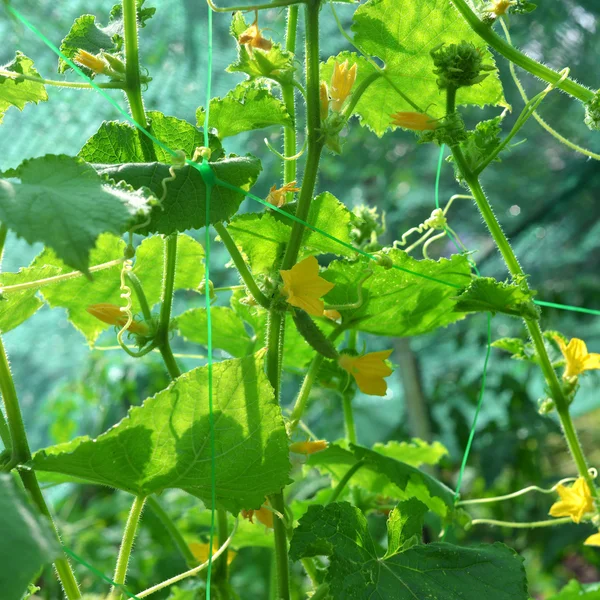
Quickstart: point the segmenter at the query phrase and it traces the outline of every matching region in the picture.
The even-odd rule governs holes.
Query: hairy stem
[[[600,497],[590,473],[569,412],[568,403],[547,352],[539,322],[535,320],[526,318],[524,321],[535,348],[539,363],[557,410],[569,449],[576,464],[579,475],[586,480],[597,507],[600,507]],[[523,271],[507,238],[501,228],[476,175],[472,173],[459,146],[452,146],[452,153],[457,166],[470,189],[479,210],[513,278],[517,278],[523,286],[527,287]]]
[[[345,430],[345,436],[348,441],[353,444],[356,444],[357,440],[356,435],[356,431],[354,417],[352,403],[352,395],[343,392],[342,398]]]
[[[0,389],[5,408],[9,428],[12,440],[12,449],[11,464],[19,464],[27,463],[32,458],[14,383],[8,360],[1,337],[0,339]],[[30,469],[19,469],[18,472],[24,486],[31,496],[40,513],[46,517],[60,544],[60,538],[55,524],[41,491],[35,472]],[[60,558],[53,563],[68,600],[78,600],[81,596],[72,568],[66,558]]]
[[[268,3],[252,5],[246,5],[227,7],[217,7],[212,0],[207,0],[207,2],[213,11],[218,12],[248,11],[256,10],[269,9],[303,4],[306,0],[274,0]]]
[[[286,109],[292,120],[292,127],[284,127],[284,156],[288,158],[296,155],[297,149],[295,95],[295,89],[293,83],[283,83],[281,86],[282,96]],[[296,45],[298,14],[299,8],[296,4],[288,8],[288,14],[286,36],[286,50],[294,54],[296,53]],[[284,172],[283,177],[284,185],[296,180],[296,160],[284,160],[283,165]],[[286,201],[289,202],[293,200],[293,193],[288,191]]]
[[[164,266],[164,274],[162,296],[162,301],[156,338],[158,346],[170,376],[175,379],[182,373],[173,355],[170,345],[169,336],[169,329],[173,299],[177,254],[177,233],[166,237],[165,243]]]
[[[139,521],[147,497],[137,496],[132,504],[128,518],[126,523],[115,570],[114,582],[120,586],[125,583],[128,565]],[[114,587],[111,592],[110,599],[115,600],[121,597],[122,593],[119,587]]]
[[[137,11],[136,0],[123,0],[122,4],[123,14],[123,22],[125,42],[126,94],[130,107],[132,116],[137,123],[146,129],[147,125],[141,90],[138,38]]]
[[[455,6],[465,19],[473,31],[499,53],[511,62],[519,66],[533,75],[549,83],[556,84],[561,89],[570,95],[584,102],[591,101],[595,95],[592,91],[568,78],[558,84],[562,77],[561,74],[532,59],[516,49],[496,34],[490,26],[483,23],[473,11],[466,0],[451,0]]]
[[[215,585],[220,588],[221,593],[220,597],[224,600],[229,597],[227,586],[228,574],[228,554],[227,548],[215,563],[214,580]],[[223,509],[218,508],[217,511],[218,533],[218,543],[219,547],[224,545],[228,537],[228,523],[227,512]]]
[[[93,89],[90,83],[82,82],[70,82],[66,81],[50,80],[38,77],[21,74],[9,71],[0,70],[0,76],[10,78],[16,81],[24,81],[22,80],[32,81],[41,84],[65,88],[84,89]],[[102,89],[125,89],[126,86],[125,82],[116,81],[112,82],[96,83],[96,86]]]
[[[270,302],[260,289],[256,283],[237,247],[233,239],[223,224],[219,222],[214,224],[213,226],[227,249],[230,256],[233,261],[238,272],[255,301],[264,308],[269,308]]]
[[[287,542],[286,528],[284,523],[279,517],[274,516],[273,522],[274,532],[275,554],[276,567],[278,600],[290,600],[289,564]],[[269,500],[272,507],[282,514],[285,514],[285,504],[282,492],[270,496]]]
[[[140,304],[143,316],[146,321],[150,322],[152,318],[151,311],[140,280],[132,271],[128,271],[126,274]]]
[[[306,59],[306,109],[307,131],[307,155],[303,179],[295,216],[305,222],[307,219],[315,187],[323,144],[320,138],[319,57],[319,16],[320,2],[316,0],[309,0],[305,6],[305,19],[306,41],[305,49]],[[287,270],[294,266],[296,262],[305,227],[300,223],[294,220],[290,237],[282,263],[282,269]]]

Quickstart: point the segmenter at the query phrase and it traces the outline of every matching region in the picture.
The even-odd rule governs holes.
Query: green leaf
[[[241,318],[230,308],[218,306],[211,308],[212,322],[212,339],[213,347],[224,350],[234,357],[242,357],[251,353],[254,344],[247,332]],[[205,308],[192,308],[178,316],[175,321],[175,325],[183,337],[189,341],[203,345],[207,345],[207,317]]]
[[[387,524],[388,534],[388,548],[385,557],[389,557],[397,553],[405,550],[421,542],[424,516],[427,512],[427,507],[421,502],[415,498],[411,498],[398,504],[390,513]]]
[[[440,282],[446,282],[462,288],[471,278],[470,268],[467,258],[461,255],[453,255],[450,259],[430,260],[416,260],[403,251],[392,249],[385,254],[395,265],[409,270],[417,274],[408,273],[395,269],[388,269],[364,258],[351,262],[339,260],[332,262],[322,276],[336,286],[324,297],[327,305],[350,305],[358,302],[358,282],[365,277],[367,268],[374,272],[361,286],[363,303],[357,308],[338,309],[345,319],[358,330],[380,335],[402,337],[422,334],[464,318],[454,310],[457,288]],[[432,281],[426,277],[434,278],[439,281]]]
[[[3,600],[20,600],[27,591],[28,585],[42,567],[60,557],[61,551],[49,524],[33,507],[17,485],[13,476],[9,474],[0,474],[0,530],[2,534],[0,538],[0,585]]]
[[[373,130],[380,137],[390,128],[390,115],[399,111],[415,111],[414,107],[405,101],[394,88],[398,88],[423,110],[433,117],[443,116],[445,112],[445,95],[437,87],[430,50],[443,43],[458,43],[464,40],[481,47],[482,41],[471,29],[451,3],[440,0],[370,0],[355,11],[352,27],[356,44],[364,52],[380,60],[384,65],[385,78],[381,77],[369,86],[354,109],[354,113],[360,116],[362,124]],[[496,72],[490,74],[483,82],[472,87],[458,89],[457,105],[473,104],[478,106],[493,105],[506,105],[498,76]],[[373,67],[361,59],[358,68],[360,78],[373,72]],[[322,73],[322,78],[329,82],[333,69],[333,60],[329,60]],[[493,57],[487,49],[482,49],[484,64],[495,65]],[[338,60],[349,58],[351,63],[357,60],[344,53]],[[358,79],[354,86],[361,84]]]
[[[91,281],[81,277],[68,280],[42,287],[40,291],[47,303],[53,308],[60,307],[66,308],[68,318],[77,329],[85,336],[91,346],[100,334],[111,326],[97,319],[86,311],[87,306],[100,303],[109,303],[121,306],[123,302],[120,296],[120,278],[121,264],[110,268],[94,272]],[[164,239],[158,235],[144,240],[137,249],[133,272],[140,280],[150,307],[159,302],[161,297],[163,271]],[[185,235],[180,235],[178,241],[177,264],[174,289],[196,289],[202,280],[204,273],[203,259],[204,251],[200,243]],[[122,258],[125,250],[125,241],[110,234],[103,234],[98,240],[96,248],[91,252],[90,259],[92,265],[98,265]],[[55,253],[46,248],[33,262],[31,266],[56,269],[54,274],[65,274],[73,271],[57,258]],[[135,292],[132,296],[132,310],[134,314],[141,311]]]
[[[109,13],[108,24],[105,28],[97,23],[94,15],[83,15],[75,20],[67,36],[62,40],[60,48],[62,53],[72,60],[78,50],[82,49],[93,54],[97,54],[103,51],[113,54],[122,52],[124,44],[124,28],[121,4],[115,4]],[[140,28],[145,27],[147,20],[153,16],[157,9],[149,7],[144,8],[145,0],[137,0],[137,23]],[[63,73],[71,68],[63,59],[59,57],[58,72]],[[96,74],[89,69],[83,68],[88,76],[92,77]]]
[[[36,297],[37,291],[35,287],[13,292],[3,290],[7,286],[18,285],[54,276],[60,271],[52,266],[33,267],[21,268],[18,273],[0,273],[0,333],[5,333],[15,328],[33,315],[44,303]]]
[[[520,286],[510,283],[501,282],[489,277],[477,277],[469,285],[457,298],[455,308],[456,312],[490,312],[494,314],[499,312],[515,316],[539,320],[539,311],[532,300],[533,296],[530,292],[525,292]]]
[[[120,51],[123,43],[123,18],[114,19],[110,18],[107,26],[103,27],[97,22],[95,15],[87,14],[76,18],[67,35],[61,42],[60,51],[68,58],[72,60],[80,48],[94,55],[104,51],[111,53],[116,53]],[[58,68],[58,73],[63,73],[72,68],[63,59],[59,57]],[[94,77],[95,73],[90,69],[82,67],[83,71],[90,77]]]
[[[196,168],[187,165],[176,170],[176,180],[166,183],[167,194],[160,204],[153,207],[150,214],[151,222],[147,227],[139,229],[140,233],[159,233],[168,235],[174,232],[203,228],[206,223],[206,186],[201,174]],[[137,188],[143,187],[148,188],[160,199],[163,194],[162,181],[171,177],[169,165],[154,162],[150,163],[103,165],[97,165],[98,172],[117,181],[123,181]],[[261,170],[260,161],[253,157],[233,157],[209,163],[215,176],[219,179],[247,191],[255,182]],[[246,195],[217,185],[212,188],[211,201],[210,224],[226,221],[234,215]]]
[[[255,81],[244,81],[222,98],[214,98],[210,100],[209,128],[215,129],[219,139],[237,135],[243,132],[274,126],[293,127],[293,122],[283,102],[271,94],[270,88]],[[198,127],[203,127],[205,123],[206,111],[201,106],[196,113]]]
[[[49,99],[44,85],[30,80],[17,80],[13,78],[0,75],[0,123],[1,123],[5,112],[11,106],[15,106],[21,111],[28,102],[38,103]],[[40,77],[38,73],[33,66],[33,61],[20,52],[16,52],[15,58],[10,62],[0,68],[1,71],[21,74],[34,77]]]
[[[598,583],[585,585],[576,580],[572,580],[557,594],[552,596],[547,600],[576,600],[580,599],[589,600],[600,600],[600,586]]]
[[[274,42],[270,50],[263,50],[259,48],[252,48],[252,52],[248,51],[247,46],[238,44],[238,56],[236,61],[226,68],[227,72],[244,72],[251,78],[262,77],[270,78],[280,81],[291,81],[295,68],[293,54],[283,49],[280,44]],[[237,42],[238,37],[249,27],[240,11],[233,15],[230,32]]]
[[[94,440],[86,437],[48,448],[35,454],[31,465],[37,470],[54,472],[121,489],[137,495],[156,493],[168,488],[178,488],[200,498],[207,506],[211,506],[211,450],[209,442],[208,367],[199,367],[180,376],[167,388],[144,402],[142,406],[131,408],[127,417]],[[213,366],[213,388],[217,505],[235,513],[244,508],[260,508],[266,495],[279,491],[289,480],[288,440],[281,412],[264,371],[264,351],[248,357],[224,361]]]
[[[444,543],[420,544],[383,558],[378,556],[364,516],[356,507],[344,502],[321,506],[312,506],[300,520],[291,541],[290,556],[293,560],[322,555],[328,556],[330,561],[326,577],[333,600],[365,600],[376,598],[383,600],[482,600],[528,600],[526,579],[522,561],[514,551],[500,543],[466,548]]]
[[[144,151],[152,145],[157,160],[164,163],[171,164],[172,156],[161,147],[154,144],[134,127],[128,123],[116,121],[105,121],[94,135],[85,143],[78,156],[91,163],[111,164],[130,163],[141,163],[146,162]],[[192,157],[196,148],[204,144],[203,132],[184,120],[166,115],[157,111],[147,111],[147,117],[153,134],[168,147],[177,150],[183,150],[188,157]],[[213,135],[209,135],[209,146],[212,152],[212,160],[217,160],[223,156],[223,150],[218,139]]]
[[[84,161],[64,155],[48,155],[24,161],[18,168],[10,172],[10,176],[20,178],[20,183],[0,179],[0,220],[29,243],[42,242],[53,249],[61,260],[76,269],[88,274],[89,256],[99,235],[105,232],[121,234],[134,224],[138,216],[147,212],[151,196],[144,190],[133,191],[125,184],[116,185],[105,181]]]
[[[331,444],[328,448],[309,457],[307,464],[329,474],[337,482],[359,461],[363,461],[363,465],[351,478],[349,485],[360,487],[376,494],[395,499],[403,500],[415,497],[422,502],[431,510],[444,517],[453,510],[454,500],[454,493],[442,483],[425,473],[408,464],[383,455],[364,447],[353,445],[347,450],[335,444]]]
[[[238,215],[232,219],[228,227],[228,231],[245,256],[254,275],[273,274],[277,269],[280,263],[291,233],[291,219],[277,213],[265,212]],[[351,244],[350,232],[352,228],[352,213],[328,191],[313,199],[307,221],[316,227],[347,244]],[[351,250],[320,234],[311,230],[305,230],[299,256],[299,261],[309,256],[330,253],[342,256],[354,256]],[[293,213],[295,207],[283,207]]]
[[[417,468],[424,464],[431,465],[438,464],[441,458],[449,453],[447,450],[438,440],[430,444],[418,438],[414,438],[409,442],[404,442],[390,441],[385,444],[377,443],[373,446],[373,450],[378,453],[410,465]]]

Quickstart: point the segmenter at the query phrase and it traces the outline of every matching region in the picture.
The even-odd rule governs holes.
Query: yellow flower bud
[[[106,73],[110,67],[100,55],[94,55],[80,48],[75,55],[74,60],[81,65],[92,70],[93,71],[98,74]]]

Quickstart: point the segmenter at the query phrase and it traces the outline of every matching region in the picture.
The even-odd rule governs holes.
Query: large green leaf
[[[362,285],[363,303],[357,308],[339,309],[343,316],[359,330],[379,335],[394,336],[410,336],[422,334],[460,319],[464,316],[454,311],[457,289],[451,285],[462,287],[471,280],[470,268],[467,258],[461,255],[453,255],[450,259],[430,260],[417,260],[400,250],[391,250],[386,254],[394,265],[411,271],[415,274],[377,265],[374,261],[363,259],[351,262],[339,260],[331,263],[322,276],[336,286],[324,297],[327,305],[351,305],[358,301],[358,282],[365,277],[367,268],[374,272]],[[427,276],[439,280],[434,282]]]
[[[166,183],[166,196],[159,205],[154,206],[150,214],[151,220],[147,227],[140,229],[142,233],[149,232],[166,234],[204,227],[206,223],[206,186],[200,172],[194,167],[187,165],[176,170],[176,179]],[[117,181],[124,181],[136,188],[144,187],[151,189],[157,198],[162,198],[163,192],[162,181],[171,177],[168,164],[149,163],[106,165],[96,165],[99,172]],[[233,157],[210,163],[213,173],[217,178],[247,191],[254,184],[261,170],[260,161],[253,157]],[[212,188],[209,223],[224,222],[234,215],[246,195],[217,185]]]
[[[376,494],[399,500],[415,497],[426,505],[431,510],[444,517],[453,510],[454,500],[454,493],[443,484],[429,475],[408,464],[361,446],[351,445],[349,451],[336,444],[331,444],[327,449],[309,457],[307,465],[318,468],[321,472],[328,473],[334,481],[338,481],[361,460],[362,465],[350,480],[349,485],[360,487]]]
[[[59,269],[50,266],[21,268],[18,273],[0,273],[0,333],[5,333],[15,328],[34,314],[44,304],[37,296],[37,287],[14,291],[4,291],[5,287],[27,283],[54,276],[59,273]]]
[[[157,161],[169,164],[172,162],[172,155],[164,150],[161,146],[154,144],[134,127],[128,123],[116,121],[103,122],[95,134],[89,138],[79,153],[79,157],[91,163],[111,164],[132,163],[143,163],[150,147],[153,146],[153,151]],[[195,149],[204,144],[203,132],[184,120],[175,117],[167,116],[157,111],[148,111],[147,116],[150,128],[154,136],[169,148],[176,150],[183,150],[189,158],[193,156]],[[216,136],[210,135],[209,140],[212,161],[223,157],[223,150]]]
[[[46,156],[25,161],[16,169],[5,175],[20,178],[19,184],[0,178],[0,220],[30,243],[41,242],[52,248],[60,259],[70,266],[85,273],[88,273],[89,253],[94,248],[98,236],[105,232],[120,234],[127,230],[142,215],[147,212],[149,201],[152,197],[147,190],[134,191],[127,185],[109,183],[97,174],[93,168],[82,160],[64,155],[46,155]]]
[[[52,284],[40,288],[42,295],[51,307],[62,307],[67,309],[68,320],[86,337],[88,343],[93,344],[101,332],[112,327],[88,313],[86,308],[91,305],[101,303],[109,303],[121,306],[123,302],[120,296],[120,264],[110,268],[94,272],[91,280],[79,277]],[[164,266],[164,239],[160,236],[154,236],[144,240],[137,249],[133,271],[141,281],[147,301],[151,307],[160,301]],[[177,263],[174,289],[196,289],[201,282],[204,274],[204,250],[198,242],[186,235],[180,234],[178,240]],[[96,248],[90,253],[91,265],[98,265],[122,258],[126,244],[119,238],[110,234],[103,234],[99,239]],[[46,249],[31,264],[37,268],[53,268],[56,274],[65,274],[73,271],[57,258],[53,251]],[[136,294],[132,293],[132,312],[139,313],[140,307]]]
[[[37,470],[54,472],[121,489],[139,495],[159,492],[167,488],[180,488],[200,498],[207,505],[211,505],[211,456],[208,402],[208,367],[199,367],[180,376],[167,388],[144,402],[142,406],[131,408],[127,417],[95,440],[85,437],[35,453],[32,465]],[[264,351],[248,357],[224,361],[213,366],[213,389],[217,504],[234,513],[243,508],[258,508],[264,501],[265,495],[278,491],[287,484],[289,471],[288,440],[281,412],[264,371]]]
[[[369,86],[357,104],[354,113],[360,116],[362,125],[367,126],[381,137],[390,126],[390,115],[398,111],[416,110],[400,96],[393,86],[398,88],[433,117],[441,117],[445,111],[445,95],[437,87],[430,51],[440,44],[458,43],[464,40],[481,47],[482,41],[471,29],[451,3],[443,0],[370,0],[356,10],[352,28],[355,34],[355,41],[362,51],[379,59],[384,65],[385,77],[381,77]],[[458,90],[457,103],[481,106],[488,104],[505,104],[501,85],[496,73],[491,73],[481,84]],[[361,78],[373,72],[373,67],[360,58],[358,69]],[[333,59],[322,70],[322,79],[329,80],[333,67]],[[494,61],[488,49],[482,49],[484,64],[494,65]],[[337,60],[349,59],[352,64],[357,59],[345,53]]]
[[[30,80],[18,80],[13,78],[0,75],[0,123],[1,123],[5,112],[10,106],[14,106],[21,110],[29,102],[37,103],[48,100],[48,96],[44,85]],[[20,52],[17,52],[15,58],[9,63],[0,67],[0,71],[5,71],[22,74],[33,77],[39,77],[39,74],[33,66],[33,61]]]
[[[379,557],[368,529],[367,521],[359,509],[346,502],[320,506],[312,506],[301,519],[291,541],[290,556],[293,560],[322,555],[328,556],[330,561],[326,577],[333,600],[367,600],[375,598],[382,600],[487,600],[528,600],[526,579],[522,561],[514,551],[502,544],[461,547],[445,543],[419,544],[384,557]],[[416,527],[412,524],[405,533],[414,533]],[[397,549],[403,548],[401,531]],[[418,514],[408,514],[406,519],[419,518]]]
[[[226,70],[230,72],[242,72],[253,78],[262,77],[273,78],[279,80],[291,81],[295,68],[293,54],[283,49],[280,44],[274,42],[270,50],[263,50],[259,48],[252,48],[250,52],[246,46],[238,44],[238,56],[236,62],[232,63]],[[243,15],[240,11],[233,15],[230,33],[237,41],[239,37],[248,27]]]
[[[252,352],[254,343],[246,331],[243,320],[230,308],[218,306],[211,308],[212,328],[212,347],[224,350],[234,357],[246,356]],[[202,308],[193,308],[178,316],[175,321],[175,325],[181,335],[188,340],[195,343],[206,345],[208,341],[207,337],[208,327],[206,310]]]
[[[28,586],[40,568],[56,559],[61,553],[56,537],[52,532],[49,523],[35,511],[16,483],[14,476],[9,474],[0,474],[0,532],[0,585],[3,600],[21,600]]]
[[[438,464],[441,458],[449,453],[447,450],[438,440],[430,444],[418,438],[413,438],[410,442],[402,441],[404,442],[390,441],[385,444],[377,443],[373,446],[373,450],[378,453],[418,468],[423,464],[432,465]]]
[[[239,215],[232,219],[228,227],[228,231],[238,246],[247,257],[249,265],[254,275],[274,273],[280,262],[291,234],[291,219],[276,213],[264,212]],[[347,244],[351,244],[350,234],[353,215],[347,208],[329,192],[323,192],[312,201],[307,221],[319,229]],[[299,255],[300,260],[308,256],[329,253],[341,256],[354,256],[352,250],[315,231],[306,228]],[[288,210],[294,210],[295,206]]]
[[[285,104],[271,93],[270,88],[255,81],[247,81],[241,83],[222,98],[213,98],[210,102],[209,127],[216,130],[219,140],[247,131],[261,129],[272,126],[293,127],[293,122],[286,109]],[[202,128],[205,124],[206,112],[201,106],[196,113],[198,126]]]

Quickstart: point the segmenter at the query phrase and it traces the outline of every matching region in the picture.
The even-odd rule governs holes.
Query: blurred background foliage
[[[600,309],[600,204],[600,165],[560,145],[531,118],[517,138],[523,142],[486,171],[482,181],[539,299]],[[96,436],[123,417],[128,409],[167,385],[167,377],[157,354],[138,362],[118,352],[91,350],[67,321],[63,311],[45,308],[5,338],[33,449],[85,434]],[[477,316],[418,339],[360,340],[372,348],[394,346],[395,369],[386,398],[360,396],[355,399],[359,443],[416,438],[441,441],[449,450],[438,474],[453,486],[479,394],[487,333],[485,316]],[[499,495],[533,484],[548,486],[574,472],[555,418],[537,413],[537,400],[543,396],[543,383],[536,368],[493,349],[484,403],[463,488],[465,496]],[[417,145],[415,135],[399,130],[380,139],[353,120],[346,132],[342,156],[325,155],[318,185],[352,207],[366,205],[385,215],[386,230],[379,241],[388,244],[428,217],[434,207],[434,182],[439,150],[431,145]],[[161,0],[156,15],[141,33],[141,60],[153,79],[145,93],[146,107],[195,122],[195,110],[204,100],[206,73],[206,5],[198,0]],[[96,93],[49,88],[50,102],[9,110],[1,129],[0,169],[16,166],[24,159],[50,153],[75,154],[104,120],[117,119],[116,111]],[[510,19],[513,42],[557,70],[569,66],[573,77],[591,87],[598,86],[600,45],[598,0],[541,1],[535,13]],[[589,532],[584,526],[529,530],[493,529],[479,526],[466,533],[451,533],[465,543],[505,541],[525,557],[532,598],[547,598],[572,578],[585,582],[600,581],[600,554],[581,544]],[[111,572],[130,500],[125,494],[97,487],[47,484],[67,545],[106,574]],[[178,573],[185,566],[157,517],[147,509],[132,561],[130,581],[134,589]],[[449,223],[469,249],[483,274],[502,279],[508,274],[470,201],[458,200],[449,212]],[[60,41],[78,15],[93,12],[105,24],[112,0],[88,2],[25,1],[20,9],[55,43]],[[266,598],[272,562],[269,548],[240,548],[232,569],[232,584],[241,598]],[[539,111],[560,133],[599,153],[600,137],[584,127],[582,105],[555,91],[543,103]],[[597,373],[587,374],[572,410],[592,465],[600,466],[600,411]],[[56,57],[29,33],[5,19],[0,20],[0,65],[11,60],[17,48],[32,58],[41,76],[56,78]],[[228,152],[253,153],[263,160],[263,172],[254,191],[263,198],[280,175],[280,163],[262,142],[266,134],[274,146],[281,147],[281,132],[272,129],[236,137],[225,144]],[[235,56],[235,44],[229,33],[229,14],[217,14],[214,20],[214,95],[222,96],[242,78],[224,71]],[[591,351],[600,351],[600,318],[546,308],[541,326],[585,339]],[[344,435],[340,399],[325,390],[315,393],[306,423],[320,436],[333,440]],[[515,521],[544,520],[552,500],[547,496],[532,495],[472,512],[478,516]],[[208,525],[196,500],[173,491],[160,500],[192,541],[205,537]],[[2,268],[11,272],[25,265],[42,249],[9,237]],[[326,5],[322,17],[322,58],[347,48]],[[509,128],[523,104],[502,57],[497,61],[513,115],[505,120]],[[222,248],[216,243],[212,269],[215,286],[236,283]],[[265,35],[282,41],[285,22],[284,9],[260,15]],[[520,321],[497,315],[492,322],[492,338],[525,335]],[[441,202],[462,191],[454,180],[451,167],[445,163],[441,179]],[[77,567],[85,589],[105,594],[108,587],[83,566]],[[176,298],[175,314],[202,301],[200,296],[190,291]],[[308,474],[298,497],[306,497],[327,483]],[[465,110],[467,125],[499,114],[499,110]],[[300,379],[289,374],[283,399],[290,404]],[[444,239],[433,246],[432,256],[450,255],[455,248]],[[529,96],[542,89],[543,84],[520,72]],[[43,598],[59,598],[59,591],[46,576]],[[202,354],[203,348],[177,341],[178,352]],[[344,24],[349,27],[353,6],[337,5]],[[181,586],[169,598],[188,600],[196,593]],[[98,346],[114,344],[114,331],[101,337]],[[202,362],[188,358],[180,360],[190,369]],[[380,529],[385,517],[374,515],[374,524]],[[259,210],[247,201],[243,210]]]

